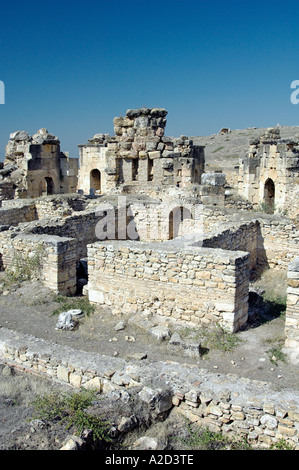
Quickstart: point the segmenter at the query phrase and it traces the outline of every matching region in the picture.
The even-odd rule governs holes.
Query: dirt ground
[[[145,329],[129,323],[128,315],[114,316],[107,307],[97,306],[94,312],[80,320],[78,328],[72,331],[56,330],[57,316],[52,313],[59,305],[51,292],[39,283],[26,282],[8,286],[1,282],[6,276],[1,272],[0,285],[2,292],[0,298],[0,326],[25,333],[76,349],[86,351],[96,351],[100,354],[113,355],[127,359],[131,354],[140,353],[146,355],[145,361],[168,360],[196,364],[201,368],[217,373],[231,374],[272,383],[276,390],[291,389],[298,389],[299,383],[298,364],[292,364],[288,358],[278,353],[284,341],[284,316],[279,314],[284,308],[269,298],[285,295],[286,281],[282,275],[268,273],[252,287],[254,291],[251,295],[249,320],[246,328],[234,336],[240,340],[231,352],[217,349],[206,349],[205,353],[199,357],[183,356],[180,350],[169,349],[168,340],[158,341]],[[2,423],[0,434],[0,449],[8,445],[12,446],[14,432],[20,433],[23,428],[28,430],[28,420],[31,411],[28,405],[28,397],[38,393],[40,388],[45,387],[50,390],[53,385],[47,381],[43,381],[27,378],[18,378],[19,388],[9,384],[15,379],[7,374],[0,374],[0,414]],[[184,325],[179,327],[166,320],[169,329],[173,334],[176,330],[186,342],[198,341],[197,330]],[[57,446],[61,443],[59,435],[48,430],[43,443],[45,449]],[[29,448],[33,446],[33,434],[39,435],[31,426],[31,432],[27,432]],[[114,326],[124,320],[125,328],[116,332]],[[269,294],[267,300],[261,295],[262,291]],[[17,402],[20,407],[14,406]]]

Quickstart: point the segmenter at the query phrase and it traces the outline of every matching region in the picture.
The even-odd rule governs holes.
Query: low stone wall
[[[33,201],[27,201],[17,200],[12,204],[7,204],[8,201],[3,201],[2,206],[0,209],[0,226],[2,225],[15,226],[19,224],[19,223],[30,222],[37,219],[36,209]]]
[[[288,277],[287,300],[286,316],[285,329],[286,337],[285,346],[289,351],[290,357],[297,361],[295,362],[299,365],[299,257],[297,257],[289,264]]]
[[[36,210],[38,219],[41,219],[51,217],[55,217],[59,216],[64,217],[71,215],[75,211],[81,211],[85,210],[90,200],[87,198],[78,194],[67,194],[61,195],[46,196],[35,199]]]
[[[232,226],[214,233],[209,237],[204,237],[202,244],[203,247],[219,248],[234,251],[246,251],[250,253],[250,267],[252,278],[268,266],[266,255],[263,244],[263,238],[261,234],[260,225],[259,221],[255,220],[256,221],[247,222]]]
[[[269,267],[272,268],[281,269],[287,272],[289,264],[295,256],[298,256],[299,250],[299,232],[298,227],[290,222],[287,218],[279,220],[276,217],[267,219],[268,218],[259,219],[261,226],[262,234],[264,238],[264,245]]]
[[[115,390],[137,389],[138,397],[142,402],[154,396],[157,404],[164,391],[170,395],[171,401],[167,402],[166,411],[175,408],[189,420],[213,432],[221,432],[225,435],[238,439],[247,438],[254,448],[268,448],[282,439],[296,450],[299,450],[299,396],[297,391],[289,390],[275,391],[270,384],[233,375],[212,374],[194,365],[171,362],[135,361],[128,362],[120,358],[115,358],[76,350],[4,328],[0,328],[0,361],[25,371],[41,375],[55,381],[68,384],[76,390],[82,387],[96,389],[105,394]]]
[[[298,255],[299,249],[299,233],[298,226],[286,217],[264,214],[256,212],[254,215],[255,219],[252,218],[252,213],[244,211],[237,214],[230,210],[222,210],[219,208],[211,209],[203,206],[202,215],[203,225],[205,234],[208,234],[204,238],[210,239],[215,235],[219,237],[219,242],[225,239],[225,232],[234,226],[248,225],[250,229],[250,223],[256,220],[260,226],[258,240],[259,257],[262,265],[266,264],[270,269],[280,269],[287,272],[289,264],[294,257]],[[250,250],[250,232],[248,232],[249,236],[247,245]],[[215,238],[214,240],[214,246],[220,246]],[[226,241],[230,243],[229,236]],[[208,236],[210,232],[213,236]],[[222,246],[232,246],[227,244]],[[242,217],[242,222],[239,221]]]
[[[41,235],[11,234],[10,231],[0,233],[0,253],[1,269],[8,270],[16,273],[18,277],[22,277],[41,280],[46,286],[55,292],[66,295],[75,293],[77,281],[76,274],[76,268],[77,244],[75,239],[65,238],[53,236]]]
[[[217,322],[222,324],[231,331],[236,331],[247,321],[248,309],[249,265],[249,254],[244,252],[233,252],[221,250],[185,246],[182,240],[178,242],[174,241],[157,244],[137,243],[132,241],[96,243],[88,246],[88,293],[90,301],[111,305],[119,309],[127,309],[133,312],[141,309],[148,308],[155,313],[173,317],[177,319],[197,323],[206,323]]]

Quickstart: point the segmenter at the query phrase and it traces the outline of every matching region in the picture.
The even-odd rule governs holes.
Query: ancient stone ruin
[[[64,295],[84,295],[94,304],[107,305],[116,316],[121,312],[139,315],[145,310],[151,314],[196,327],[217,324],[234,334],[247,324],[250,284],[270,269],[288,275],[285,349],[294,362],[298,361],[299,350],[298,211],[299,140],[280,139],[279,129],[271,129],[250,143],[247,155],[240,163],[234,199],[229,194],[225,172],[206,172],[204,147],[196,144],[186,136],[175,138],[165,136],[167,110],[159,108],[128,109],[125,116],[113,119],[115,135],[97,134],[85,144],[79,145],[79,161],[61,152],[59,140],[43,128],[31,137],[24,131],[11,134],[3,167],[0,171],[1,206],[0,211],[0,270],[16,269],[20,261],[34,260],[34,277],[54,292]],[[261,205],[268,208],[260,213]],[[69,382],[72,374],[66,374]]]
[[[19,198],[32,198],[44,195],[71,193],[76,192],[77,186],[77,182],[78,162],[76,158],[70,159],[67,155],[60,151],[60,140],[56,137],[43,128],[31,137],[26,131],[20,131],[12,133],[6,147],[6,154],[4,162],[4,166],[0,171],[0,200]]]
[[[97,134],[84,145],[79,145],[80,165],[78,188],[88,194],[91,190],[100,195],[116,190],[126,193],[140,193],[151,194],[155,190],[160,193],[165,188],[173,186],[187,188],[194,184],[200,184],[204,166],[204,149],[199,146],[195,146],[191,140],[184,136],[175,139],[164,136],[165,132],[167,110],[155,108],[151,109],[143,108],[136,110],[128,110],[125,117],[119,117],[114,119],[115,136],[111,137],[103,134]]]
[[[261,135],[259,139],[254,139],[250,141],[250,147],[245,159],[241,162],[239,176],[239,192],[256,208],[260,205],[264,205],[268,212],[273,213],[278,211],[286,214],[293,219],[298,218],[299,212],[298,205],[299,189],[298,191],[299,175],[298,171],[299,165],[299,138],[295,136],[293,139],[281,139],[279,128],[269,130]]]

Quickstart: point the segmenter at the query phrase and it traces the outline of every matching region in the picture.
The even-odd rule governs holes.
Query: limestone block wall
[[[299,247],[299,233],[298,226],[293,221],[286,217],[256,213],[253,220],[257,220],[260,226],[258,238],[259,256],[263,262],[264,257],[269,268],[281,269],[287,273],[288,265],[292,259],[298,255]],[[225,233],[230,227],[245,224],[250,224],[252,220],[252,214],[245,212],[235,215],[231,210],[227,209],[223,210],[220,208],[211,209],[207,207],[202,207],[202,223],[205,234],[205,238],[214,240],[217,247],[217,239],[213,238],[214,234],[218,236],[221,241],[221,232]],[[244,222],[239,223],[240,214]],[[250,239],[248,246],[250,250]],[[226,246],[222,245],[223,249]]]
[[[137,244],[131,241],[119,242],[94,243],[88,246],[88,293],[90,301],[98,303],[105,303],[117,309],[133,312],[141,311],[146,308],[155,313],[198,324],[220,323],[230,331],[236,331],[247,321],[248,309],[249,263],[249,254],[244,252],[233,252],[204,248],[178,246],[174,243],[162,243],[157,246],[141,242]]]
[[[92,189],[101,194],[114,190],[129,192],[143,192],[145,186],[149,189],[155,186],[170,187],[189,187],[191,183],[200,184],[202,174],[204,170],[204,148],[196,145],[186,136],[174,138],[164,136],[167,110],[158,108],[142,108],[135,110],[127,110],[125,117],[117,117],[113,119],[115,135],[111,137],[107,134],[97,134],[84,145],[79,145],[80,161],[78,188],[87,193]]]
[[[75,293],[77,282],[76,273],[77,245],[75,239],[44,235],[13,234],[9,231],[0,233],[0,269],[5,270],[10,270],[28,278],[41,280],[45,286],[57,293],[64,295]]]
[[[259,218],[262,235],[264,239],[264,246],[269,268],[274,268],[283,270],[287,272],[289,264],[294,257],[298,256],[299,248],[299,233],[298,226],[295,225],[287,218],[279,220],[275,218]]]
[[[88,205],[90,201],[85,197],[78,194],[66,194],[64,195],[58,195],[41,197],[34,200],[36,209],[37,217],[39,219],[51,217],[56,217],[58,216],[65,217],[74,213],[72,212],[78,212],[86,210]]]
[[[285,347],[296,353],[298,357],[298,363],[299,361],[299,257],[297,257],[289,264],[288,277],[287,300],[286,316],[285,329],[286,338],[285,343]]]
[[[298,138],[285,140],[280,139],[280,130],[276,128],[266,130],[258,139],[253,139],[250,143],[249,151],[244,159],[240,162],[239,173],[239,193],[251,202],[256,209],[261,204],[268,206],[268,210],[272,212],[282,211],[290,217],[296,219],[298,215],[298,189],[299,147]]]
[[[21,223],[35,221],[37,217],[35,205],[33,201],[16,200],[13,205],[6,204],[7,201],[4,201],[2,207],[0,207],[0,225],[4,225],[15,226]]]
[[[224,230],[220,230],[209,237],[204,237],[202,243],[202,247],[220,248],[228,250],[237,251],[235,250],[248,251],[250,254],[250,266],[251,276],[253,277],[257,275],[268,266],[266,255],[263,244],[263,238],[261,233],[259,220],[253,221],[234,225]]]
[[[188,233],[195,232],[199,234],[203,233],[201,213],[198,214],[194,204],[178,200],[173,200],[166,203],[161,201],[157,202],[152,202],[130,203],[128,212],[134,220],[137,235],[140,241],[149,241],[156,242],[165,241]]]
[[[25,234],[44,234],[59,237],[74,238],[76,241],[76,250],[77,252],[76,259],[78,262],[80,258],[85,257],[87,253],[86,249],[86,245],[97,240],[96,231],[96,226],[102,216],[103,215],[97,215],[97,211],[85,211],[62,218],[60,216],[33,222],[24,227]]]
[[[68,385],[74,389],[87,388],[95,388],[105,395],[113,390],[124,391],[135,387],[137,399],[149,394],[159,397],[160,390],[167,391],[171,398],[168,409],[174,408],[191,422],[215,432],[221,432],[225,435],[239,439],[246,438],[255,449],[268,448],[282,439],[294,449],[299,451],[299,401],[298,392],[293,390],[276,391],[271,385],[265,382],[253,380],[232,374],[226,375],[212,374],[194,365],[171,362],[135,361],[128,362],[124,359],[76,350],[4,328],[0,328],[0,357],[1,361],[29,373],[34,373]],[[159,389],[154,388],[158,381]]]

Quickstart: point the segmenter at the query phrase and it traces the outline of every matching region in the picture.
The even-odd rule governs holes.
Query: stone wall
[[[289,219],[285,218],[280,219],[263,217],[259,219],[261,225],[261,229],[264,240],[264,246],[270,270],[274,268],[281,269],[287,272],[290,261],[296,256],[298,256],[299,248],[299,231],[298,226],[294,225]]]
[[[5,154],[4,167],[1,173],[4,178],[3,182],[7,183],[12,185],[14,189],[13,198],[39,197],[45,195],[77,192],[78,158],[71,158],[60,150],[60,142],[58,138],[43,128],[37,131],[32,137],[25,131],[18,131],[11,134],[5,149]]]
[[[220,248],[233,251],[239,250],[240,251],[246,251],[250,253],[250,264],[251,278],[253,279],[257,277],[268,265],[266,254],[264,249],[263,238],[261,234],[260,224],[258,220],[239,224],[235,224],[231,227],[226,228],[225,230],[221,229],[217,232],[208,237],[204,237],[202,243],[202,247]]]
[[[87,252],[86,247],[88,243],[91,243],[97,240],[96,231],[96,226],[102,216],[97,214],[95,211],[84,211],[79,213],[70,215],[63,218],[59,217],[46,218],[38,221],[34,221],[22,228],[26,235],[42,234],[59,238],[71,238],[76,240],[76,249],[77,253],[76,257],[77,261],[86,256]]]
[[[285,346],[289,351],[291,358],[293,357],[297,362],[295,363],[299,364],[299,257],[297,257],[289,264],[288,277],[287,300],[285,331],[286,337]],[[298,357],[294,357],[295,354]]]
[[[13,205],[11,204],[5,204],[11,201],[3,201],[3,205],[0,209],[0,225],[16,226],[20,223],[29,222],[36,220],[37,216],[35,204],[32,200],[15,200]]]
[[[190,421],[214,432],[221,432],[225,435],[237,439],[247,438],[255,449],[268,448],[282,439],[295,450],[299,450],[299,397],[297,391],[289,390],[277,391],[268,383],[245,378],[232,374],[226,375],[212,374],[194,365],[171,362],[126,361],[120,358],[115,358],[76,350],[27,335],[14,332],[5,328],[0,328],[0,357],[1,361],[24,371],[34,373],[65,384],[76,389],[83,387],[96,389],[105,394],[115,390],[123,391],[129,389],[136,389],[136,398],[145,404],[159,406],[159,399],[167,393],[170,398],[163,410],[175,409]]]
[[[88,294],[91,302],[110,304],[115,308],[135,312],[141,311],[146,308],[155,313],[198,324],[219,323],[231,331],[236,331],[247,321],[248,307],[249,267],[249,254],[244,252],[232,252],[206,248],[190,247],[169,242],[161,243],[156,247],[152,244],[128,242],[109,242],[92,244],[88,246]]]
[[[249,149],[245,158],[240,162],[239,173],[239,193],[253,204],[254,209],[263,204],[270,213],[276,212],[285,213],[290,217],[296,220],[299,214],[298,203],[298,194],[299,145],[298,137],[291,139],[280,139],[280,128],[272,128],[263,133],[259,138],[251,140]]]
[[[202,221],[205,238],[210,239],[209,233],[214,234],[219,236],[219,240],[222,238],[221,233],[225,234],[225,232],[235,226],[239,226],[243,224],[249,224],[253,221],[257,220],[260,226],[258,239],[259,241],[260,255],[262,260],[266,256],[266,263],[270,269],[281,269],[287,273],[288,265],[293,258],[298,255],[299,245],[299,234],[298,225],[288,218],[280,216],[264,214],[260,212],[251,213],[244,211],[237,213],[229,209],[214,208],[202,207]],[[217,246],[217,239],[215,239],[215,246]]]
[[[204,168],[204,147],[195,145],[186,135],[176,138],[164,136],[165,131],[167,110],[160,108],[142,108],[137,110],[131,109],[127,110],[125,117],[117,117],[113,119],[115,136],[110,136],[106,134],[97,134],[84,145],[79,145],[80,167],[79,173],[78,188],[88,194],[90,190],[103,194],[117,189],[126,193],[144,191],[150,192],[152,187],[158,187],[165,188],[178,186],[184,188],[189,186],[193,183],[200,184],[201,178]]]
[[[29,279],[39,279],[50,289],[63,295],[72,294],[76,292],[77,279],[76,274],[77,244],[75,239],[59,237],[51,235],[39,235],[13,234],[9,231],[0,233],[0,269],[8,270],[17,274],[18,277]]]

